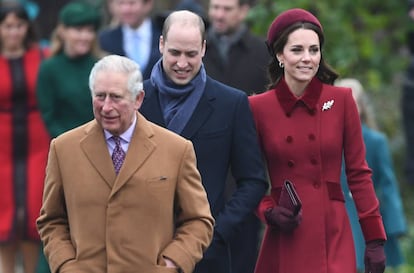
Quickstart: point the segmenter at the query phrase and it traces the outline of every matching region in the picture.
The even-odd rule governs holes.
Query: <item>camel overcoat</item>
[[[167,267],[162,257],[167,257],[174,261],[185,273],[190,273],[211,241],[214,222],[196,164],[194,149],[191,142],[146,120],[138,113],[136,126],[120,174],[116,176],[102,128],[95,120],[61,135],[51,142],[46,175],[43,205],[37,223],[40,234],[45,246],[45,253],[50,265],[52,272],[125,273],[131,272],[160,273],[172,273],[178,271]]]
[[[258,209],[258,216],[263,219],[263,214],[266,209],[277,204],[282,183],[287,179],[294,183],[302,202],[302,222],[292,233],[283,233],[278,229],[267,227],[264,236],[255,272],[260,273],[306,273],[310,272],[327,273],[356,273],[355,257],[353,240],[340,183],[341,165],[344,157],[349,187],[354,197],[361,225],[366,241],[386,238],[379,210],[379,205],[371,178],[371,172],[365,160],[365,149],[362,137],[359,115],[350,89],[323,84],[315,77],[309,84],[300,98],[294,96],[283,79],[277,85],[275,89],[249,97],[262,149],[266,160],[271,181],[271,193],[262,200]]]

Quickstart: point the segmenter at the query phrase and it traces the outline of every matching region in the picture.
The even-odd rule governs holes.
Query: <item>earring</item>
[[[284,68],[284,66],[283,62],[279,61],[279,66],[280,68]]]

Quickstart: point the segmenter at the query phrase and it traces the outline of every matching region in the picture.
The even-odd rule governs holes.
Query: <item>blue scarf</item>
[[[186,85],[178,85],[169,79],[163,70],[162,65],[162,58],[153,67],[150,78],[151,83],[159,90],[160,105],[162,110],[165,123],[167,128],[175,133],[180,134],[192,115],[203,93],[206,83],[206,72],[203,65],[202,65],[198,74]]]

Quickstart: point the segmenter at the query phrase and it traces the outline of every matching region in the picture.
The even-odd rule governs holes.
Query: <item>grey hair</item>
[[[137,63],[130,59],[129,58],[117,55],[108,55],[96,62],[92,69],[90,73],[89,80],[89,86],[92,97],[94,94],[94,86],[97,73],[103,71],[108,72],[123,73],[128,74],[128,78],[127,89],[133,99],[135,99],[139,94],[143,92],[143,79],[140,67]]]

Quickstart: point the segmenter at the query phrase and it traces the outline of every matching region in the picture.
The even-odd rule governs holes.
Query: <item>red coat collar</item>
[[[291,92],[283,77],[276,86],[275,91],[278,99],[287,116],[290,116],[294,109],[296,105],[300,105],[301,104],[306,106],[310,114],[313,115],[316,113],[316,105],[318,101],[321,94],[322,88],[322,82],[315,77],[308,85],[305,90],[303,95],[301,97],[297,97]]]

